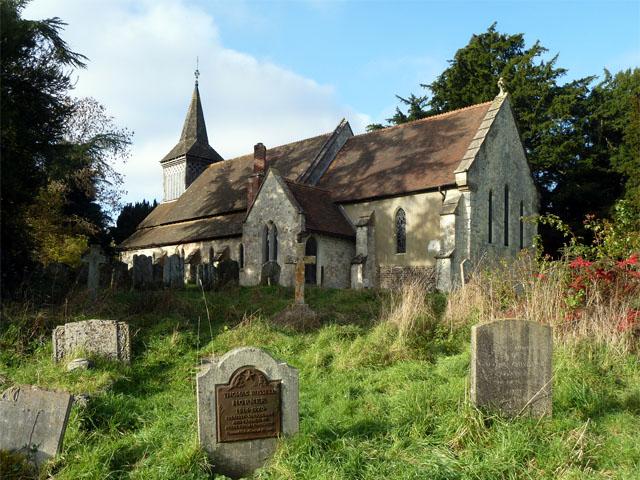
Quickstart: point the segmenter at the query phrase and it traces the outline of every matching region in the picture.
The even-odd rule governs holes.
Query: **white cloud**
[[[92,96],[105,105],[118,124],[135,131],[131,159],[120,169],[125,175],[126,201],[161,198],[162,181],[159,161],[178,140],[192,90],[196,55],[200,60],[200,89],[210,142],[223,157],[228,158],[252,151],[253,145],[260,141],[269,147],[332,130],[343,117],[348,117],[355,131],[362,131],[370,118],[338,102],[332,86],[320,84],[268,61],[262,60],[224,46],[212,15],[198,7],[179,0],[150,0],[138,1],[36,0],[25,9],[23,16],[27,18],[59,17],[69,24],[62,35],[72,49],[89,56],[88,68],[78,73],[76,96]]]

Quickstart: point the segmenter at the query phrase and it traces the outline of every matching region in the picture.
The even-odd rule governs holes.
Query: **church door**
[[[305,284],[316,285],[317,283],[317,268],[316,264],[305,264]],[[317,242],[314,237],[310,237],[307,241],[305,247],[305,256],[317,256]]]

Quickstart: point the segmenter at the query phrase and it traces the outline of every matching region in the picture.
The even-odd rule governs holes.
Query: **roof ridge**
[[[267,148],[267,155],[270,149],[272,150],[291,145],[305,141],[315,139],[327,135],[331,135],[332,132],[326,132],[320,134],[286,143],[282,144],[272,147]],[[236,156],[232,158],[227,159],[221,162],[214,163],[207,166],[208,169],[217,165],[222,165],[227,164],[232,161],[241,159],[244,157],[248,157],[253,155],[252,152],[249,152],[244,154]]]
[[[437,114],[420,119],[415,120],[396,125],[389,126],[355,135],[351,138],[361,137],[383,131],[388,131],[406,127],[412,125],[420,123],[426,123],[431,120],[437,119],[448,116],[453,114],[491,104],[493,100],[489,101],[471,105],[450,111]]]
[[[309,189],[315,190],[319,190],[319,191],[331,194],[331,190],[324,188],[297,182],[297,181],[282,177],[285,182],[289,184],[292,184],[298,187],[303,187]]]

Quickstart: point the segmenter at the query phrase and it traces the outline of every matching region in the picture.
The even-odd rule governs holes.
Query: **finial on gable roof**
[[[497,83],[498,86],[500,91],[499,90],[499,95],[501,95],[502,96],[507,94],[506,86],[504,81],[503,77],[500,77]]]
[[[197,56],[196,58],[196,68],[194,72],[195,80],[195,86],[198,86],[198,79],[200,75],[200,73],[198,68],[199,60]]]

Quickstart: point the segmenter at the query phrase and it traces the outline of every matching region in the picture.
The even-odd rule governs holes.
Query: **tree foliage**
[[[545,61],[546,50],[539,41],[527,48],[523,34],[510,35],[498,32],[495,23],[484,33],[472,36],[468,44],[456,52],[449,65],[433,83],[420,85],[429,92],[423,96],[398,97],[402,104],[387,122],[397,124],[492,100],[498,93],[497,81],[500,77],[504,79],[528,159],[541,196],[542,212],[558,215],[578,231],[585,233],[581,223],[587,214],[608,215],[617,199],[626,191],[627,198],[633,205],[640,205],[639,155],[640,149],[640,70],[621,72],[614,76],[605,71],[604,81],[592,87],[595,77],[591,76],[562,83],[567,71],[557,65],[558,54]],[[552,232],[548,232],[547,247],[555,248]],[[368,129],[382,128],[381,124],[373,124]]]
[[[52,261],[76,262],[89,238],[105,241],[108,211],[117,205],[118,189],[121,181],[112,166],[115,159],[125,159],[131,133],[126,130],[118,129],[97,102],[91,99],[73,99],[70,95],[73,88],[71,74],[75,69],[85,67],[86,57],[71,50],[60,35],[65,23],[57,17],[43,20],[22,19],[21,14],[27,2],[23,0],[0,0],[0,45],[2,52],[0,92],[2,126],[0,139],[2,178],[2,278],[3,292],[7,287],[16,288],[23,276],[34,264]]]
[[[116,244],[118,244],[133,234],[139,224],[158,204],[156,200],[151,203],[144,199],[142,202],[136,202],[135,204],[129,203],[123,207],[117,219],[115,228],[112,229],[112,237]]]

